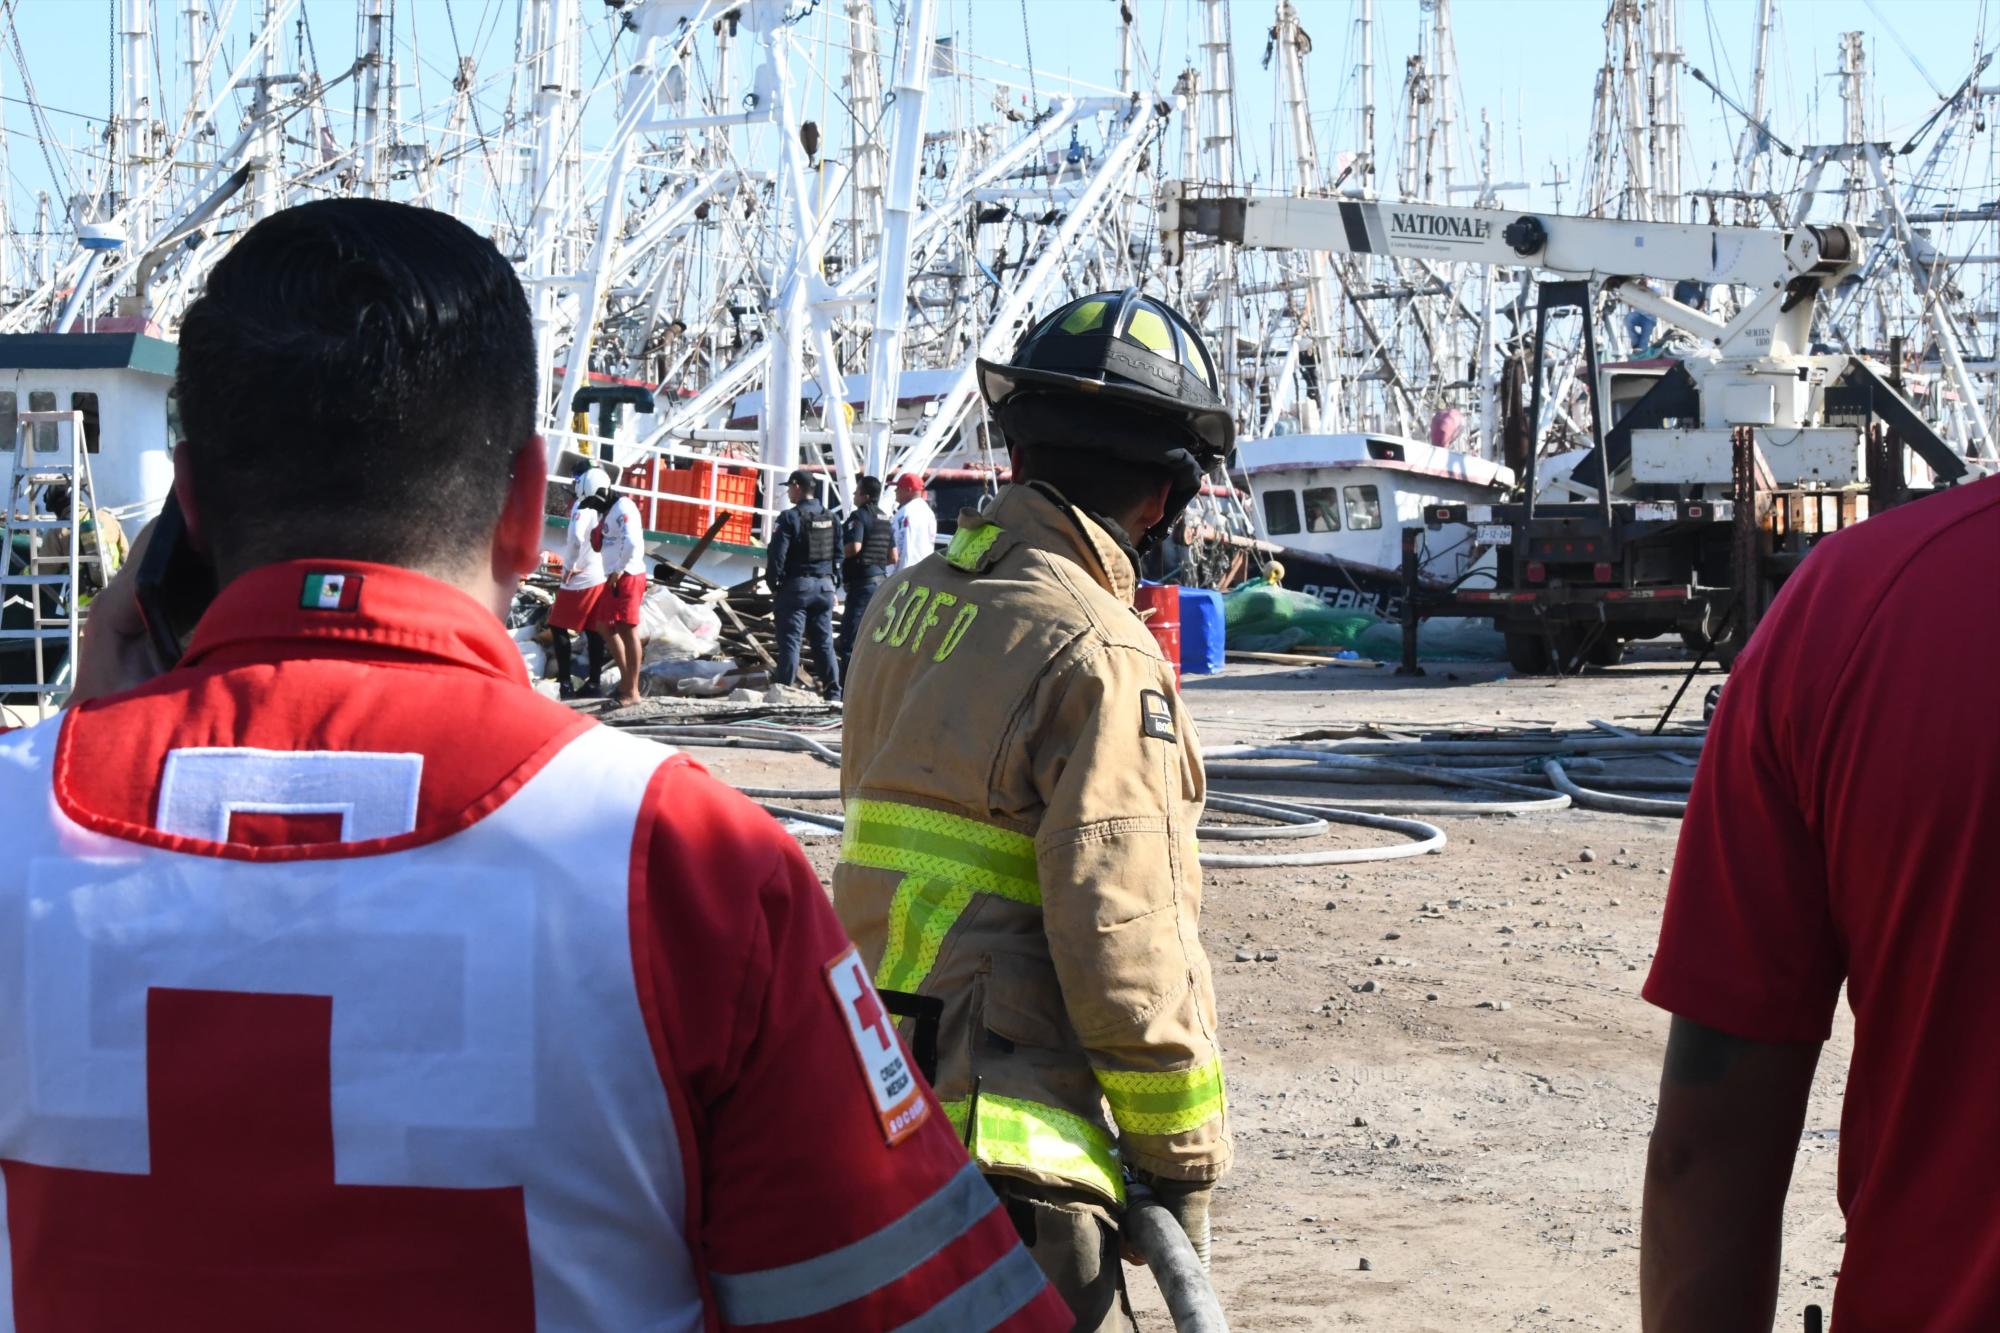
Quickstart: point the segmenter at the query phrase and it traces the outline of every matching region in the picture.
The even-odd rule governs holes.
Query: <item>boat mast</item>
[[[1447,204],[1455,204],[1453,181],[1456,162],[1456,109],[1459,98],[1458,73],[1449,0],[1433,0],[1433,25],[1436,62],[1434,100],[1437,108],[1439,200]],[[1447,291],[1443,297],[1430,303],[1436,314],[1441,346],[1433,349],[1432,370],[1433,405],[1438,411],[1453,406],[1450,386],[1464,375],[1458,312],[1461,266],[1447,262],[1436,266]]]
[[[1501,461],[1498,437],[1498,413],[1499,385],[1496,287],[1500,274],[1489,266],[1481,276],[1482,305],[1478,339],[1478,360],[1479,430],[1477,452],[1494,461]],[[1491,123],[1483,110],[1481,147],[1482,189],[1479,198],[1480,206],[1496,206]]]
[[[552,405],[558,291],[551,279],[557,272],[555,251],[560,217],[558,185],[570,103],[565,82],[569,67],[568,51],[575,24],[577,0],[530,0],[523,20],[528,39],[523,45],[524,55],[532,56],[535,88],[533,116],[535,143],[530,182],[529,237],[524,269],[532,291],[538,380],[538,410],[558,425],[567,425],[566,405]]]
[[[1133,89],[1134,66],[1133,52],[1136,0],[1120,0],[1118,36],[1119,49],[1118,86],[1120,90],[1129,93]]]
[[[100,216],[107,219],[128,207],[126,226],[129,233],[140,236],[150,234],[153,203],[147,196],[145,172],[150,161],[152,147],[149,129],[152,107],[151,71],[152,55],[151,5],[148,0],[122,0],[119,51],[120,96],[116,123],[117,151],[113,154],[118,174],[118,188],[111,193]]]
[[[1760,127],[1767,117],[1767,64],[1769,44],[1774,18],[1775,0],[1759,0],[1757,22],[1753,42],[1750,100],[1752,125],[1746,126],[1739,140],[1737,155],[1741,171],[1739,187],[1746,196],[1753,196],[1759,191],[1768,145]],[[1761,220],[1754,200],[1747,198],[1743,202],[1743,225],[1755,225]]]
[[[1204,112],[1207,181],[1226,192],[1235,188],[1238,178],[1234,152],[1236,126],[1229,0],[1202,0],[1204,28],[1203,52],[1208,68],[1199,90]],[[1213,250],[1215,324],[1220,348],[1220,372],[1223,383],[1238,391],[1242,388],[1238,351],[1238,300],[1239,254],[1236,246],[1224,243]],[[1239,392],[1238,399],[1252,398]]]
[[[251,120],[259,128],[250,150],[254,168],[249,188],[250,219],[253,223],[278,211],[281,206],[281,182],[283,177],[285,136],[270,116],[272,88],[280,79],[277,73],[278,38],[273,29],[281,20],[280,0],[259,0],[257,11],[257,30],[260,41],[258,72],[252,83]]]
[[[467,130],[470,119],[472,92],[475,80],[476,57],[460,55],[453,85],[453,98],[443,141],[439,151],[453,153],[453,158],[446,188],[446,211],[456,216],[461,210],[467,165],[472,157]]]
[[[362,77],[363,122],[359,145],[359,178],[356,191],[363,197],[379,197],[383,186],[380,135],[382,116],[382,49],[385,0],[365,0],[363,53],[361,57]]]
[[[1439,182],[1437,201],[1452,203],[1456,129],[1457,73],[1449,0],[1433,0],[1433,25],[1435,69],[1433,73],[1435,116],[1438,138],[1434,173]]]
[[[1647,121],[1647,101],[1643,82],[1645,22],[1637,0],[1614,0],[1611,21],[1615,26],[1622,94],[1622,106],[1630,204],[1625,214],[1641,221],[1655,218],[1653,183],[1650,169],[1651,155]]]
[[[851,270],[880,249],[883,220],[884,160],[881,79],[873,0],[847,0],[846,14],[849,31],[848,97],[851,129],[851,175],[849,191],[848,261]]]
[[[1684,56],[1679,47],[1677,33],[1678,0],[1647,0],[1647,15],[1651,48],[1652,94],[1649,112],[1652,151],[1653,215],[1659,221],[1679,221],[1680,205],[1680,170],[1683,127],[1680,102],[1681,72]]]
[[[50,246],[51,202],[47,190],[37,191],[37,204],[35,228],[35,281],[38,289],[47,289],[53,278]]]
[[[1372,28],[1373,24],[1373,0],[1359,0],[1358,27],[1359,70],[1359,104],[1357,108],[1357,140],[1360,157],[1356,170],[1357,184],[1364,197],[1372,199],[1376,194],[1376,117]]]
[[[12,302],[15,294],[14,270],[15,238],[10,222],[9,202],[11,191],[8,184],[12,179],[10,168],[5,121],[5,86],[4,71],[0,71],[0,307]]]
[[[1301,195],[1320,195],[1324,187],[1320,164],[1311,129],[1302,60],[1311,45],[1290,0],[1279,0],[1273,32],[1297,173],[1295,188]],[[1330,430],[1345,429],[1339,400],[1334,393],[1336,339],[1334,326],[1337,304],[1330,262],[1324,250],[1307,251],[1307,302],[1305,332],[1313,353],[1314,382],[1318,392],[1317,415]],[[1272,415],[1278,416],[1291,395],[1289,378],[1275,388]],[[1302,421],[1310,430],[1320,423]]]
[[[205,49],[204,26],[209,18],[204,0],[184,0],[181,12],[185,44],[183,55],[186,100],[183,115],[192,115],[204,98],[205,90],[200,86]],[[189,135],[185,148],[189,160],[199,168],[212,146],[198,130]]]
[[[1176,101],[1181,139],[1181,178],[1192,184],[1200,181],[1202,140],[1201,117],[1201,75],[1198,69],[1189,64],[1178,76],[1173,92]]]
[[[1855,151],[1848,155],[1848,180],[1842,208],[1843,220],[1852,223],[1862,219],[1870,184],[1866,167],[1860,156],[1860,146],[1868,141],[1866,115],[1866,59],[1863,32],[1855,31],[1841,34],[1840,94],[1844,107],[1844,134],[1846,144]]]
[[[1427,63],[1421,45],[1421,32],[1419,50],[1407,58],[1404,83],[1405,124],[1399,167],[1399,192],[1404,201],[1428,200],[1427,173],[1423,161],[1427,115],[1426,110],[1431,94]]]
[[[880,272],[876,286],[870,351],[864,473],[880,477],[885,471],[899,396],[900,376],[904,357],[912,247],[936,21],[935,0],[911,0],[903,42],[903,56],[896,77],[888,200],[885,208]]]

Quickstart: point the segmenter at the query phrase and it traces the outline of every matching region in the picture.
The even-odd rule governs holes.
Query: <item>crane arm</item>
[[[1793,231],[1620,220],[1429,204],[1308,197],[1201,196],[1170,184],[1162,200],[1161,221],[1168,258],[1177,259],[1185,235],[1210,236],[1248,248],[1299,249],[1532,268],[1593,280],[1630,277],[1774,288],[1808,274],[1834,278],[1852,269],[1862,259],[1859,234],[1845,225],[1801,227]]]

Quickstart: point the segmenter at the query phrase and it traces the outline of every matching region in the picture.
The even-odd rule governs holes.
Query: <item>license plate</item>
[[[1513,538],[1513,529],[1510,525],[1483,523],[1476,526],[1476,539],[1479,544],[1489,546],[1502,546],[1511,545]]]
[[[1674,504],[1666,502],[1643,502],[1635,504],[1635,518],[1640,521],[1671,521],[1677,517],[1677,510]]]

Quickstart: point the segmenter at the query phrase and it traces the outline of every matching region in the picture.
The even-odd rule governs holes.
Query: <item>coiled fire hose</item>
[[[1218,747],[1209,752],[1209,812],[1247,816],[1258,823],[1204,823],[1198,830],[1203,866],[1232,869],[1306,867],[1370,863],[1440,852],[1448,845],[1444,830],[1418,816],[1546,813],[1573,807],[1630,815],[1680,817],[1693,775],[1637,775],[1606,771],[1618,759],[1699,754],[1704,737],[1529,733],[1476,739],[1367,740]],[[638,735],[685,745],[803,752],[831,768],[840,765],[838,730],[800,731],[769,723],[680,723],[649,720],[624,725]],[[1447,787],[1466,792],[1466,799],[1381,797],[1329,800],[1244,791],[1244,783]],[[844,825],[839,815],[798,808],[797,802],[839,800],[838,788],[744,787],[742,791],[775,817],[837,832]],[[1403,840],[1376,846],[1248,853],[1217,849],[1217,844],[1248,841],[1289,841],[1326,835],[1335,824],[1397,833]],[[1581,786],[1572,774],[1586,774],[1592,786]],[[1658,797],[1619,793],[1658,792]]]

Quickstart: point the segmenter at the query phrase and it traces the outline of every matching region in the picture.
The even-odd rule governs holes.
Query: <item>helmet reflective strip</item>
[[[1136,307],[1131,315],[1126,331],[1132,340],[1152,351],[1172,357],[1175,351],[1173,334],[1166,320],[1154,310],[1143,307]]]
[[[1193,372],[1198,380],[1205,385],[1212,386],[1209,370],[1201,348],[1194,340],[1188,339],[1182,345],[1182,360],[1184,365]]]
[[[1081,334],[1101,328],[1109,305],[1105,300],[1087,302],[1079,306],[1061,321],[1060,328],[1064,333]]]

